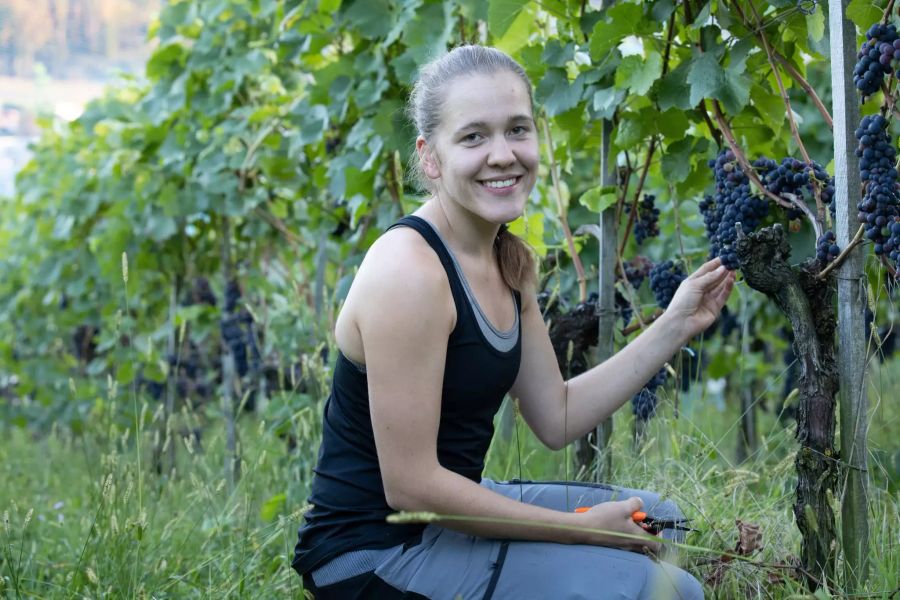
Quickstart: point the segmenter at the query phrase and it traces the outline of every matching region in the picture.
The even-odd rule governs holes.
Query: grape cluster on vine
[[[807,163],[791,157],[785,157],[779,165],[773,160],[765,158],[758,159],[753,165],[761,168],[764,173],[761,179],[768,191],[787,200],[795,200],[801,202],[814,197],[814,185],[818,186],[822,203],[829,205],[834,216],[834,201],[835,191],[833,179],[820,164],[814,161]],[[788,219],[797,219],[803,217],[803,212],[798,208],[792,208],[787,210]]]
[[[637,256],[628,261],[624,262],[625,278],[634,290],[638,290],[648,275],[653,266],[652,262],[644,256]]]
[[[900,195],[898,191],[898,173],[894,165],[897,152],[891,143],[887,130],[888,122],[881,114],[864,116],[855,134],[860,143],[856,152],[860,159],[860,176],[864,189],[863,199],[858,203],[858,221],[863,224],[866,238],[873,242],[875,255],[885,254],[896,263],[900,246]]]
[[[638,420],[647,422],[655,413],[658,403],[658,397],[657,392],[658,388],[664,385],[667,377],[667,372],[665,368],[661,368],[651,379],[631,400],[633,413]]]
[[[655,195],[649,194],[645,194],[643,200],[637,206],[637,213],[634,228],[635,239],[638,245],[641,245],[646,239],[658,236],[660,232],[658,223],[660,214],[659,209],[655,207]],[[626,212],[630,214],[632,208],[630,204],[626,208]]]
[[[258,370],[261,362],[261,356],[254,332],[254,323],[251,313],[245,309],[235,312],[241,298],[241,292],[237,281],[232,279],[227,283],[225,293],[225,315],[220,322],[220,330],[223,342],[233,356],[237,374],[241,377],[245,376],[251,369]]]
[[[836,259],[840,253],[840,249],[836,242],[836,238],[834,232],[830,231],[826,231],[817,241],[816,250],[816,256],[819,261],[826,264]]]
[[[705,223],[711,258],[720,257],[726,268],[733,270],[739,267],[737,256],[733,248],[736,237],[735,223],[741,223],[743,230],[748,233],[756,229],[768,214],[769,204],[766,200],[751,193],[750,180],[737,163],[734,153],[730,150],[723,150],[715,159],[711,159],[708,164],[714,171],[716,188],[714,196],[707,196],[699,205]],[[759,159],[752,164],[764,176],[773,162],[768,159]]]
[[[896,55],[900,59],[900,42],[895,25],[891,24],[886,25],[878,23],[872,25],[866,33],[866,40],[862,45],[857,55],[858,61],[854,70],[854,84],[864,97],[873,94],[880,89],[885,75],[892,71],[892,63]]]
[[[672,260],[668,260],[653,266],[649,273],[650,287],[653,292],[658,306],[664,309],[668,307],[677,289],[682,281],[686,278],[686,274],[682,266],[673,262]]]

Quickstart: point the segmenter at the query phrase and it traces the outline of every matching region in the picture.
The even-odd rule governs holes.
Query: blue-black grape
[[[857,55],[858,61],[854,70],[854,84],[864,98],[876,92],[880,89],[885,75],[891,72],[895,53],[900,59],[900,44],[895,25],[878,23],[871,26],[866,33],[866,40],[862,45]]]
[[[656,412],[658,403],[657,389],[665,383],[667,376],[667,372],[664,367],[651,378],[651,379],[631,400],[633,413],[638,420],[645,421],[649,420]]]
[[[840,249],[836,242],[835,234],[831,231],[827,231],[817,240],[816,253],[817,260],[825,264],[835,260],[840,253]]]
[[[798,201],[805,202],[813,198],[815,193],[813,187],[814,183],[818,186],[821,201],[829,206],[834,218],[834,196],[835,190],[832,178],[818,162],[807,163],[791,157],[785,157],[778,165],[774,160],[766,159],[758,159],[757,163],[765,165],[765,174],[760,178],[768,191],[787,200],[793,200],[787,196],[792,195]],[[788,219],[797,219],[803,217],[803,212],[797,208],[792,208],[787,210]]]
[[[655,195],[645,194],[642,202],[637,205],[637,214],[634,226],[635,239],[638,245],[642,244],[647,238],[657,237],[660,233],[658,221],[660,213],[659,209],[655,207]],[[626,213],[631,213],[631,204],[626,207]]]
[[[734,270],[740,266],[733,245],[736,239],[735,224],[739,222],[746,233],[755,230],[768,214],[769,204],[767,200],[751,193],[750,180],[740,167],[733,152],[729,150],[724,150],[714,159],[709,161],[709,165],[714,171],[716,188],[714,196],[707,196],[700,203],[700,210],[704,217],[706,232],[710,245],[710,258],[720,257],[727,269]],[[769,159],[759,159],[752,164],[762,177],[772,168],[773,161]]]
[[[860,178],[864,188],[863,198],[858,204],[858,221],[863,224],[866,238],[874,243],[873,249],[876,255],[886,254],[895,264],[900,256],[900,198],[897,180],[899,175],[894,165],[897,153],[891,142],[887,129],[889,123],[881,114],[864,116],[855,134],[860,143],[856,152],[860,159]]]
[[[653,292],[658,306],[664,309],[668,307],[679,285],[686,277],[685,271],[681,265],[677,264],[670,260],[667,260],[654,266],[650,271],[649,275],[650,281],[650,287]]]

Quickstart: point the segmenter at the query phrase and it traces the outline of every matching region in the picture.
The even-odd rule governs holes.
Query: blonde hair
[[[446,54],[421,67],[408,102],[407,113],[416,128],[418,134],[429,143],[440,122],[442,105],[445,89],[454,79],[475,74],[492,74],[505,71],[517,75],[525,85],[530,101],[533,101],[531,82],[521,65],[503,52],[494,48],[477,45],[466,45],[456,47]],[[534,255],[527,244],[503,226],[498,234],[495,245],[503,279],[508,286],[519,291],[536,279]],[[411,157],[409,170],[421,191],[433,191],[432,185],[422,170],[418,155],[414,148]]]

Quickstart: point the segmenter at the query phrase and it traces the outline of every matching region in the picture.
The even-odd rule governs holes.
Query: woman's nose
[[[508,141],[504,135],[493,139],[488,157],[488,165],[507,166],[515,162],[516,158]]]

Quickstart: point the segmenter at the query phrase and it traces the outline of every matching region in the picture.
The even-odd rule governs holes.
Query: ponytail
[[[498,233],[495,244],[500,266],[501,275],[508,286],[513,289],[521,292],[536,281],[536,264],[532,250],[521,238],[508,231],[508,226],[504,224]]]

